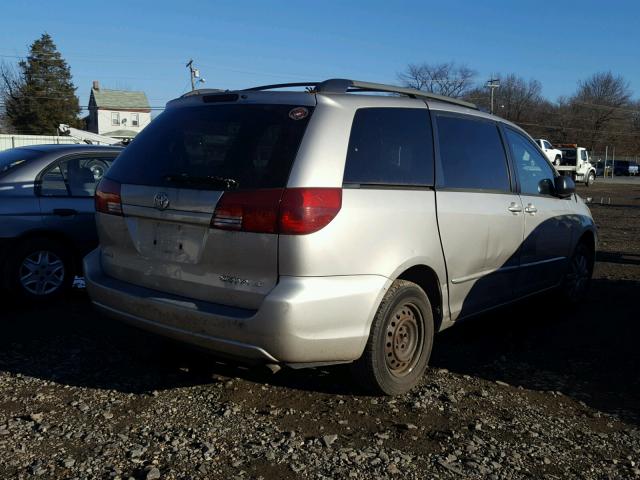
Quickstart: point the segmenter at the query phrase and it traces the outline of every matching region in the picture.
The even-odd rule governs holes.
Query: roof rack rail
[[[277,84],[266,85],[248,88],[242,91],[256,91],[278,89],[282,88],[297,87],[316,87],[322,83],[320,82],[297,82],[293,83],[289,83]]]
[[[329,79],[322,82],[303,82],[276,84],[253,87],[244,90],[249,91],[255,91],[277,89],[293,87],[312,87],[316,93],[338,93],[361,92],[377,92],[394,93],[408,96],[412,98],[420,98],[440,101],[478,110],[478,108],[475,104],[462,100],[420,90],[409,88],[383,84],[346,79]]]

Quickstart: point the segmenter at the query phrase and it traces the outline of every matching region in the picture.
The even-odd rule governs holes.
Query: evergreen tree
[[[59,124],[63,123],[78,127],[80,122],[78,115],[80,111],[79,101],[75,93],[76,89],[72,83],[70,69],[66,62],[58,51],[50,35],[45,33],[31,45],[28,59],[19,62],[18,80],[5,99],[5,114],[12,128],[20,133],[37,134],[54,134]]]

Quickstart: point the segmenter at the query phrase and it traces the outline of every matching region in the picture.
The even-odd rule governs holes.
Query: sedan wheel
[[[8,287],[16,296],[33,301],[46,301],[58,296],[71,288],[74,276],[74,266],[72,250],[65,243],[55,239],[42,237],[20,240],[11,252],[9,262],[5,265],[4,274]]]
[[[23,259],[19,269],[19,280],[22,287],[29,293],[36,296],[50,295],[58,290],[63,286],[65,278],[65,268],[64,263],[60,257],[51,251],[41,250],[29,255]]]

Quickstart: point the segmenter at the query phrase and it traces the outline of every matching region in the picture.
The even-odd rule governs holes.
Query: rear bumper
[[[391,283],[386,277],[370,275],[322,277],[281,277],[279,282],[264,300],[258,310],[248,310],[176,296],[134,285],[106,276],[101,269],[99,248],[85,257],[84,266],[86,286],[93,303],[105,314],[141,328],[216,352],[221,355],[252,361],[295,364],[353,361],[363,353],[372,319],[384,293]]]

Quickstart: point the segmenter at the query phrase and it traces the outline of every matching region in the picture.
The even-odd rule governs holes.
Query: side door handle
[[[515,202],[511,202],[510,206],[508,208],[509,211],[516,214],[522,212],[522,207],[518,204]]]
[[[78,213],[77,210],[73,209],[60,208],[57,208],[53,209],[53,214],[59,216],[66,217],[75,215]]]
[[[537,213],[537,209],[533,204],[529,203],[525,209],[524,209],[526,213],[533,214]]]

